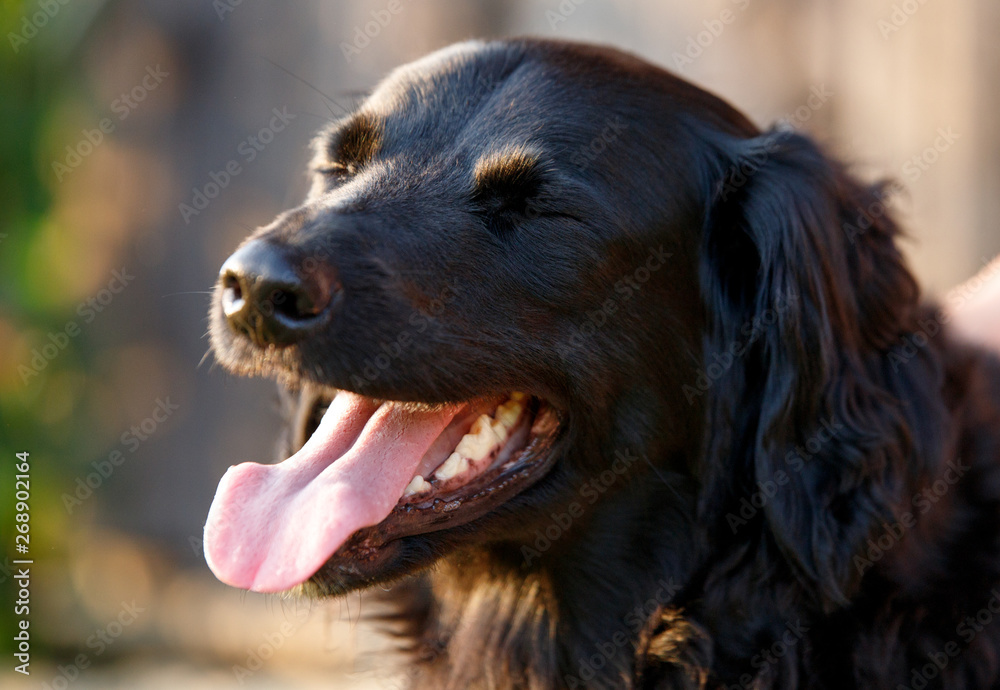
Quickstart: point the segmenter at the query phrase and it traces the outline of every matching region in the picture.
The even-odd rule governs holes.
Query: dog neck
[[[678,502],[687,492],[682,487],[661,485],[650,488],[646,503],[613,495],[591,507],[592,515],[549,542],[548,548],[535,559],[524,553],[522,544],[495,544],[452,554],[428,576],[431,595],[399,618],[408,620],[407,634],[416,642],[416,660],[422,669],[414,686],[430,688],[503,687],[612,687],[634,676],[651,629],[662,623],[664,616],[677,618],[672,628],[678,657],[683,656],[696,632],[673,607],[698,558],[692,526],[693,496]],[[644,524],[652,514],[659,523],[676,522],[676,529],[659,529],[663,543],[647,543],[644,562],[631,564],[627,554],[635,545],[622,542],[621,533],[606,526],[634,522],[634,533],[652,533]],[[662,493],[668,492],[676,509],[666,516],[661,506],[670,504]],[[652,504],[660,505],[659,515],[649,509]]]

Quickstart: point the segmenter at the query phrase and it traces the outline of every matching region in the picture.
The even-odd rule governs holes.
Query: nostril
[[[274,313],[291,321],[303,321],[311,319],[321,313],[325,307],[325,304],[319,304],[302,288],[277,288],[273,289],[268,298],[268,303],[273,306]]]
[[[243,295],[243,290],[238,277],[231,271],[227,271],[223,277],[222,282],[222,304],[224,312],[227,317],[231,317],[243,311],[246,305],[246,302]]]

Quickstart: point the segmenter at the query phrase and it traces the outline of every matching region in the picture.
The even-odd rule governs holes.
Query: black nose
[[[259,240],[254,240],[237,250],[223,265],[220,273],[221,303],[230,328],[237,333],[244,334],[259,346],[285,346],[300,341],[326,322],[336,297],[341,293],[333,268],[319,261],[301,262],[292,260],[284,248]]]

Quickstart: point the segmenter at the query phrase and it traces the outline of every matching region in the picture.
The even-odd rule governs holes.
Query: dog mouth
[[[332,568],[357,574],[376,562],[386,545],[405,537],[463,525],[496,509],[545,475],[554,460],[551,448],[561,426],[560,411],[542,399],[518,392],[444,405],[379,401],[346,391],[338,391],[310,437],[295,455],[275,466],[246,463],[231,467],[220,483],[205,526],[205,559],[218,578],[229,585],[261,592],[280,592],[304,584],[320,571]]]

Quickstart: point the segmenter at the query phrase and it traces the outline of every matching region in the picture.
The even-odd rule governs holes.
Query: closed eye
[[[510,233],[521,219],[529,219],[540,214],[534,203],[544,185],[544,172],[537,152],[520,147],[515,149],[487,156],[480,160],[475,167],[473,188],[471,198],[476,207],[475,212],[483,218],[487,228],[494,234],[501,237]]]
[[[337,162],[332,163],[327,163],[318,165],[313,168],[315,172],[326,177],[338,179],[353,175],[358,171],[358,166],[353,163],[344,164]]]

